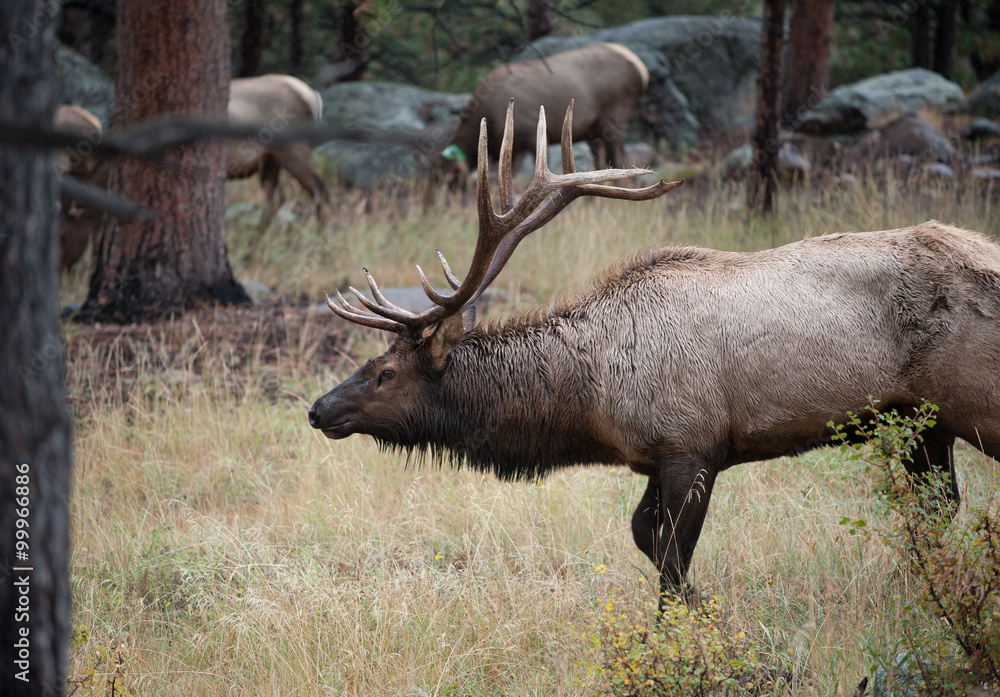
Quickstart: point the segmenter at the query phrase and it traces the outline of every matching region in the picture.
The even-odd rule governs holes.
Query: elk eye
[[[381,371],[379,378],[379,385],[384,381],[392,380],[396,374],[395,370],[390,368],[386,368]]]

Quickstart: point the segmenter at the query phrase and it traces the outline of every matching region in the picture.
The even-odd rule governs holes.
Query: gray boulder
[[[857,164],[866,164],[883,157],[897,158],[901,156],[907,156],[915,160],[948,163],[956,156],[956,149],[945,136],[932,126],[913,114],[908,114],[893,121],[863,137],[851,150],[851,159]]]
[[[368,186],[411,178],[425,166],[429,160],[447,145],[458,123],[461,112],[470,96],[432,91],[404,84],[368,82],[337,83],[320,90],[324,103],[324,124],[338,128],[381,130],[402,134],[419,135],[412,147],[407,145],[332,141],[316,148],[317,156],[328,158],[343,184],[350,186]]]
[[[1000,70],[984,82],[969,96],[967,106],[971,114],[992,119],[1000,118]]]
[[[960,86],[929,70],[914,68],[880,75],[834,89],[812,110],[805,113],[797,128],[800,132],[820,136],[853,134],[877,128],[904,114],[926,108],[944,109],[959,106],[965,97]]]
[[[779,173],[783,178],[794,181],[808,175],[811,169],[810,162],[794,144],[786,142],[781,144],[778,154],[778,163]],[[753,166],[754,154],[754,146],[750,144],[744,144],[728,153],[720,166],[720,176],[727,180],[741,180],[749,174]]]
[[[650,87],[641,108],[650,124],[664,135],[678,142],[692,140],[699,124],[709,128],[734,126],[752,116],[755,108],[756,84],[759,63],[761,27],[759,19],[704,16],[670,16],[643,20],[595,32],[583,37],[547,37],[534,42],[516,56],[516,61],[542,57],[599,41],[619,43],[630,48],[645,62],[650,71]]]
[[[75,51],[61,44],[57,46],[55,58],[57,71],[61,85],[59,103],[76,105],[86,109],[95,115],[106,130],[110,125],[113,107],[115,86],[113,80],[99,68]]]
[[[984,140],[986,139],[1000,137],[1000,125],[988,118],[979,117],[973,120],[963,132],[963,138],[972,141]]]

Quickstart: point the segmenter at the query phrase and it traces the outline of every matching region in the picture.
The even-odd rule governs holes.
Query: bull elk
[[[491,159],[499,159],[501,122],[509,98],[514,98],[525,110],[520,111],[524,116],[514,118],[512,154],[515,166],[523,154],[535,151],[536,145],[536,125],[530,116],[544,106],[549,113],[563,113],[571,99],[575,101],[572,141],[588,141],[598,169],[605,167],[624,168],[626,164],[624,145],[625,128],[649,82],[649,72],[642,60],[626,47],[618,44],[600,42],[545,58],[503,65],[495,69],[480,81],[463,113],[451,143],[439,159],[437,170],[446,178],[452,178],[450,170],[478,150],[480,120],[486,119],[488,127],[488,148]],[[552,140],[560,134],[554,129],[545,134]]]
[[[907,466],[916,475],[938,470],[951,475],[950,500],[958,505],[951,449],[957,436],[1000,460],[1000,248],[980,235],[933,222],[899,230],[827,235],[760,252],[738,253],[691,248],[645,250],[607,272],[588,292],[544,311],[518,316],[501,325],[473,325],[470,305],[500,272],[521,239],[549,221],[574,198],[588,195],[648,201],[677,187],[681,181],[632,190],[594,185],[594,181],[635,176],[636,170],[573,173],[569,114],[563,132],[564,175],[547,171],[544,110],[540,112],[535,178],[516,206],[511,186],[511,116],[508,110],[499,174],[501,213],[493,211],[487,180],[487,131],[483,122],[479,144],[479,236],[469,272],[461,283],[440,258],[453,293],[440,293],[420,274],[433,307],[417,314],[390,304],[366,270],[374,301],[354,291],[363,308],[326,298],[331,310],[349,321],[399,334],[392,346],[315,402],[308,414],[310,425],[334,440],[362,432],[391,448],[443,456],[504,478],[534,478],[561,467],[582,464],[625,464],[649,482],[630,523],[635,543],[659,570],[661,593],[690,591],[685,580],[718,474],[734,465],[798,453],[831,442],[830,422],[845,424],[848,412],[863,413],[872,396],[886,409],[910,410],[927,400],[939,406],[938,418]]]

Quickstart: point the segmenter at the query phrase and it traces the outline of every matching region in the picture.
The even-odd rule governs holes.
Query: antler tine
[[[438,256],[444,273],[449,284],[453,290],[459,290],[461,283],[452,271],[445,258],[440,250],[435,250]]]
[[[363,272],[371,290],[373,296],[378,304],[384,307],[399,312],[404,313],[407,311],[390,302],[381,292],[374,279],[367,269],[363,267]],[[355,296],[360,297],[355,291]]]
[[[338,301],[344,306],[340,307],[333,302],[328,294],[324,292],[326,304],[332,311],[340,317],[353,323],[397,333],[401,333],[406,330],[406,326],[383,317],[358,311],[349,304],[337,290]]]
[[[506,114],[505,124],[500,153],[499,166],[499,186],[501,214],[505,214],[514,207],[515,203],[514,191],[512,179],[513,124],[513,113],[514,99],[510,98]]]
[[[564,174],[575,173],[575,167],[572,144],[572,123],[573,109],[575,100],[571,99],[564,118],[562,130],[561,147],[562,170]]]
[[[548,152],[547,129],[544,106],[539,107],[539,114],[536,135],[536,158],[534,174],[532,185],[534,185],[536,180],[545,180],[548,173]]]

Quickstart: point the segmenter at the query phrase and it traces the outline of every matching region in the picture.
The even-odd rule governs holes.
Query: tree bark
[[[157,159],[122,158],[110,165],[108,191],[158,212],[157,219],[126,222],[106,215],[96,243],[96,266],[80,320],[126,323],[157,317],[209,301],[224,303],[250,302],[242,288],[235,282],[227,258],[224,227],[225,153],[221,142],[202,142],[169,150]],[[229,53],[225,0],[119,0],[118,52],[119,60],[114,121],[120,129],[151,118],[172,114],[225,119],[229,89]]]
[[[289,57],[290,73],[297,76],[301,75],[304,55],[304,50],[303,43],[304,39],[303,28],[304,17],[303,8],[303,0],[291,0],[289,7],[290,20],[289,51]]]
[[[366,42],[364,29],[358,19],[357,12],[361,4],[353,0],[342,3],[340,22],[340,37],[338,47],[338,60],[341,62],[348,61],[354,68],[340,76],[339,81],[361,81],[364,76],[364,49]]]
[[[911,61],[913,67],[930,68],[930,17],[929,0],[916,0],[916,6],[910,22],[911,46]]]
[[[68,504],[71,464],[70,420],[63,392],[63,352],[58,319],[58,280],[57,185],[51,152],[34,146],[0,146],[0,303],[0,440],[0,694],[7,696],[62,694],[67,665],[71,599],[68,578]],[[52,0],[5,0],[0,6],[0,120],[28,125],[51,123],[58,96],[54,55],[60,3]]]
[[[528,0],[527,13],[527,25],[526,29],[527,41],[531,42],[548,35],[552,32],[553,27],[550,15],[552,7],[552,0]]]
[[[238,72],[238,77],[249,77],[259,75],[261,71],[261,61],[266,19],[265,0],[245,0],[244,27],[240,44],[240,62]]]
[[[754,166],[748,181],[748,207],[766,216],[773,212],[777,196],[778,157],[780,146],[778,135],[778,108],[780,91],[781,59],[785,0],[765,0],[762,27],[762,55],[758,85],[758,95],[754,136]]]
[[[826,94],[829,84],[829,71],[835,0],[795,0],[790,25],[790,42],[786,58],[785,73],[782,95],[782,122],[788,125],[794,124],[806,110],[813,108]]]
[[[936,20],[936,26],[934,46],[934,70],[949,80],[952,74],[956,27],[956,17],[958,6],[957,0],[938,0],[935,10]]]

